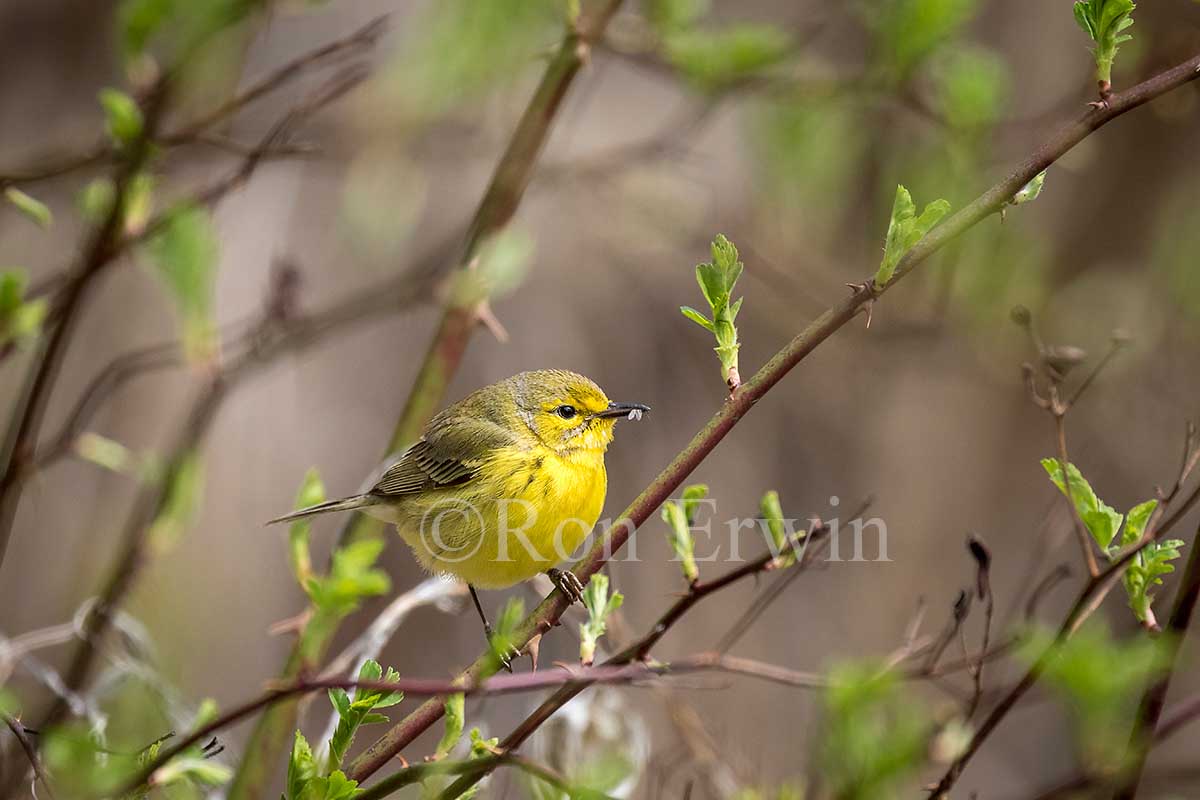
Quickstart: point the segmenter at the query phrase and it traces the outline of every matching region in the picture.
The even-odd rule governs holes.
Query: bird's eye
[[[575,417],[577,413],[577,409],[573,406],[569,405],[561,405],[554,410],[555,413],[565,420],[569,420]]]

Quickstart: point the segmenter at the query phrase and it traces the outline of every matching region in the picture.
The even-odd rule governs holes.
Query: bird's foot
[[[496,637],[490,624],[485,624],[484,628],[485,636],[492,653],[496,657],[503,669],[510,673],[514,672],[511,663],[521,655],[521,651],[509,642],[501,641]]]
[[[573,603],[581,603],[583,598],[584,585],[576,575],[569,570],[562,570],[555,568],[550,568],[546,573],[559,590]]]

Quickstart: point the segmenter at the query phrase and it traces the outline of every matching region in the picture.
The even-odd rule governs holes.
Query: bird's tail
[[[373,504],[373,500],[368,494],[362,494],[328,501],[297,510],[269,521],[265,525],[294,521],[330,512],[359,509]]]

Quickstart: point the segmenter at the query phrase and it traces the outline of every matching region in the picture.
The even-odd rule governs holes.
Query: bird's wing
[[[490,421],[467,417],[452,417],[438,422],[393,465],[388,469],[368,494],[383,497],[393,497],[436,488],[460,485],[475,478],[488,453],[498,448],[519,445],[515,437],[502,427]]]

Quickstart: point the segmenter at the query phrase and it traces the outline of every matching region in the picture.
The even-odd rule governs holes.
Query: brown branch
[[[165,110],[168,86],[161,81],[151,92],[146,105],[142,133],[130,144],[113,177],[114,191],[111,207],[102,222],[91,231],[78,262],[70,271],[66,282],[53,303],[52,314],[58,321],[39,345],[30,368],[27,384],[18,395],[0,455],[0,566],[3,562],[20,498],[24,465],[32,457],[45,412],[74,329],[89,296],[94,280],[112,260],[114,243],[119,240],[125,198],[132,182],[151,156],[153,138]]]
[[[821,315],[769,361],[752,379],[730,395],[710,421],[625,511],[619,520],[601,535],[583,560],[572,569],[584,582],[626,543],[631,533],[671,495],[737,423],[743,415],[812,350],[856,316],[862,306],[876,298],[946,244],[1006,205],[1017,191],[1082,140],[1118,116],[1200,76],[1200,55],[1113,97],[1108,108],[1090,110],[1080,119],[1063,127],[1008,176],[929,233],[902,258],[890,283],[881,289],[873,289],[870,281]],[[442,701],[435,698],[422,705],[377,741],[352,765],[351,772],[359,779],[372,774],[443,715]],[[565,610],[568,601],[557,589],[526,619],[518,631],[517,644],[523,647],[534,635],[551,629]],[[463,673],[471,680],[479,676],[491,661],[484,654]],[[947,781],[952,784],[958,772]]]
[[[24,727],[19,721],[7,714],[1,715],[5,723],[23,751],[30,764],[35,780],[42,784],[49,799],[55,800],[55,796],[48,779],[43,769],[41,761],[36,748],[30,740]]]
[[[168,147],[199,140],[200,135],[265,96],[274,92],[307,72],[354,52],[373,48],[386,30],[388,15],[383,15],[373,19],[347,36],[337,39],[301,55],[272,71],[225,102],[162,138],[160,142]]]
[[[1166,741],[1188,725],[1200,719],[1200,695],[1194,695],[1173,707],[1154,731],[1150,746],[1156,746]],[[1037,794],[1034,800],[1050,800],[1061,797],[1075,796],[1081,791],[1094,786],[1102,779],[1093,772],[1077,775]]]
[[[1166,628],[1166,635],[1160,638],[1159,647],[1163,652],[1166,669],[1162,677],[1147,686],[1142,696],[1123,764],[1120,782],[1113,796],[1115,800],[1131,800],[1135,797],[1149,750],[1148,739],[1153,737],[1163,712],[1166,696],[1176,669],[1183,641],[1187,634],[1200,593],[1200,555],[1196,548],[1200,541],[1200,530],[1193,543]]]
[[[214,126],[315,68],[331,62],[356,50],[372,48],[386,29],[387,15],[374,19],[349,35],[325,44],[290,61],[269,73],[223,103],[169,133],[157,137],[155,144],[170,148],[195,143],[210,143],[204,135]],[[32,166],[13,170],[0,175],[0,187],[38,182],[111,161],[120,153],[107,138],[80,152],[60,157],[44,158]]]
[[[501,675],[470,682],[457,679],[402,678],[392,681],[361,681],[339,678],[301,678],[273,689],[233,708],[164,749],[117,795],[124,795],[147,783],[156,771],[191,747],[270,706],[298,696],[339,688],[403,693],[413,697],[436,697],[451,693],[461,693],[468,696],[499,696],[573,685],[616,684],[632,684],[653,678],[677,676],[700,672],[716,672],[751,677],[794,688],[811,689],[822,688],[827,684],[821,676],[744,658],[737,658],[713,652],[704,652],[678,659],[670,663],[626,663]]]
[[[431,295],[431,286],[444,262],[448,246],[442,243],[425,255],[412,270],[363,290],[321,312],[290,318],[285,315],[287,303],[268,301],[260,322],[227,344],[228,361],[213,374],[196,397],[171,448],[166,477],[141,491],[123,531],[123,546],[97,603],[85,621],[83,638],[67,672],[64,683],[75,690],[88,681],[99,642],[111,623],[112,612],[123,603],[146,563],[150,527],[166,505],[171,474],[201,444],[221,404],[231,390],[277,358],[312,346],[331,333],[422,302]],[[67,712],[66,704],[59,700],[52,706],[40,728],[50,727]]]

